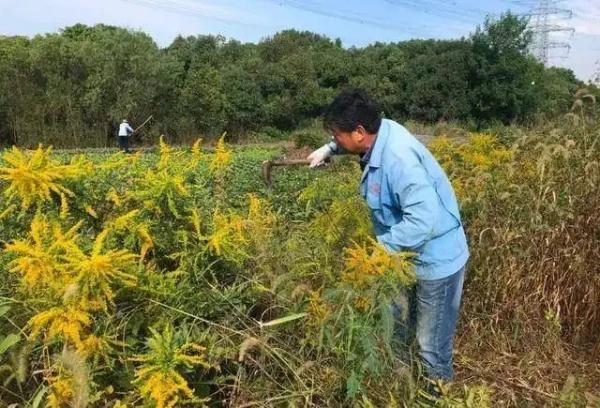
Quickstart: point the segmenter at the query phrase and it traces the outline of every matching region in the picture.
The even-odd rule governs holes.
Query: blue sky
[[[282,29],[293,28],[321,33],[333,38],[340,38],[346,46],[363,46],[376,41],[398,41],[413,38],[455,38],[469,35],[487,14],[499,13],[511,9],[517,12],[526,12],[530,7],[522,3],[535,3],[535,0],[515,1],[508,0],[274,0],[0,0],[0,35],[31,35],[56,31],[63,27],[77,23],[91,24],[102,23],[122,26],[147,32],[162,46],[168,45],[176,35],[217,34],[243,41],[257,41]],[[564,0],[561,5],[574,11],[573,18],[567,23],[576,29],[575,35],[558,34],[555,40],[568,41],[572,47],[567,59],[551,59],[552,64],[572,68],[581,79],[588,80],[595,70],[595,61],[600,59],[600,0]],[[555,50],[553,56],[566,55],[565,51]]]

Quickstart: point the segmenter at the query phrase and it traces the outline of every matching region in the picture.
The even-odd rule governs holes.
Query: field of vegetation
[[[431,406],[456,407],[535,406],[579,407],[600,406],[600,281],[597,274],[600,263],[600,127],[595,117],[593,99],[581,93],[571,113],[538,129],[506,128],[500,133],[461,134],[460,141],[449,134],[435,138],[429,146],[449,174],[460,200],[472,250],[457,341],[457,383],[439,385],[444,396],[435,402],[424,392],[419,367],[396,360],[390,345],[392,321],[387,304],[414,281],[409,258],[389,255],[373,241],[368,213],[358,193],[359,170],[356,162],[343,157],[324,169],[277,169],[272,190],[266,190],[260,175],[260,162],[276,156],[303,153],[274,147],[241,147],[220,142],[210,152],[199,142],[190,148],[172,148],[161,140],[157,152],[142,154],[103,153],[75,155],[40,147],[36,150],[7,149],[2,153],[0,167],[0,234],[0,401],[7,406],[51,407],[198,406],[358,406],[362,407]]]
[[[55,33],[28,38],[0,36],[0,147],[0,228],[0,406],[15,407],[341,407],[600,407],[600,132],[599,87],[581,82],[569,69],[546,67],[527,53],[532,38],[525,19],[509,14],[487,20],[468,37],[454,40],[418,40],[344,48],[339,40],[289,29],[250,45],[216,36],[179,37],[162,49],[145,33],[116,27],[75,25]],[[335,94],[350,87],[363,87],[381,101],[384,115],[404,123],[415,133],[429,135],[428,146],[449,174],[459,199],[471,249],[456,345],[456,383],[428,385],[417,362],[398,361],[390,340],[393,324],[388,304],[415,282],[409,256],[387,254],[373,239],[368,210],[358,192],[360,173],[356,160],[341,156],[325,168],[276,168],[273,190],[264,186],[259,165],[271,157],[303,158],[327,139],[317,119]],[[126,117],[135,127],[150,117],[149,124],[133,137],[135,146],[154,146],[132,154],[116,152],[116,126]],[[435,401],[427,391],[436,386],[443,396]]]

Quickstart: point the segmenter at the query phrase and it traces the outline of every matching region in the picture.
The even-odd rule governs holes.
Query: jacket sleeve
[[[388,179],[391,185],[393,205],[399,207],[402,212],[402,218],[399,223],[391,227],[388,232],[378,237],[379,242],[389,250],[396,252],[405,251],[419,252],[420,247],[431,238],[438,215],[438,206],[437,193],[426,177],[426,172],[421,164],[415,164],[409,168],[401,169],[400,165],[392,166]]]
[[[128,123],[127,128],[127,129],[129,132],[133,132],[134,131]]]

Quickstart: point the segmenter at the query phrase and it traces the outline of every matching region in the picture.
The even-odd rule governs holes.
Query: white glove
[[[313,168],[322,165],[327,158],[332,154],[332,151],[328,144],[326,144],[321,147],[310,154],[307,159],[312,161],[308,167]]]

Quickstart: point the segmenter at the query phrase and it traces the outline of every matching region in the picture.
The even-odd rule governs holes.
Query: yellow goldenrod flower
[[[42,330],[47,329],[47,337],[52,338],[61,337],[64,342],[73,344],[78,349],[84,349],[84,344],[82,340],[87,331],[87,327],[91,324],[92,320],[91,316],[86,312],[78,309],[77,305],[72,304],[68,304],[60,307],[55,307],[37,314],[30,319],[28,324],[31,328],[30,338],[36,338],[41,334]]]
[[[168,325],[161,334],[152,329],[153,337],[148,340],[149,351],[145,354],[134,357],[132,361],[144,363],[135,371],[136,379],[132,382],[137,385],[142,397],[155,403],[158,408],[175,407],[182,397],[195,402],[193,393],[188,384],[178,370],[182,368],[191,368],[195,366],[212,367],[206,360],[205,348],[194,343],[185,342],[179,333],[174,333]]]
[[[225,139],[225,133],[219,140],[217,145],[212,159],[209,165],[209,169],[216,175],[223,174],[225,170],[226,170],[231,159],[232,151],[226,147]]]
[[[118,281],[122,285],[135,285],[137,281],[136,277],[126,272],[135,268],[136,255],[126,250],[113,250],[103,253],[104,242],[110,230],[105,228],[96,238],[91,252],[89,256],[79,249],[74,250],[64,256],[67,268],[73,271],[74,281],[79,289],[80,306],[83,310],[108,312],[108,306],[113,305],[114,293],[110,285]]]
[[[50,159],[51,147],[44,150],[41,146],[29,157],[15,146],[2,155],[2,159],[7,165],[0,168],[0,179],[9,183],[9,187],[5,190],[5,194],[12,198],[15,197],[21,200],[22,209],[28,209],[32,204],[51,200],[52,192],[61,198],[61,206],[63,215],[68,211],[67,196],[73,197],[73,192],[65,187],[62,182],[69,179],[77,178],[91,171],[91,164],[75,158],[70,165],[62,165]]]

